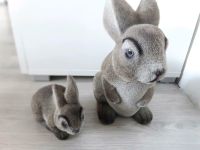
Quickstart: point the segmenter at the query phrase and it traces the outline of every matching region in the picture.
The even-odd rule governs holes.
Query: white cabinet
[[[108,53],[112,50],[114,43],[103,28],[102,18],[103,10],[105,1],[97,0],[75,0],[71,1],[61,0],[57,1],[41,0],[8,0],[9,11],[17,50],[22,73],[33,75],[64,75],[68,74],[88,76],[93,75],[98,71],[103,60]],[[180,73],[195,25],[199,11],[197,0],[167,0],[157,0],[160,8],[161,18],[160,27],[165,33],[169,40],[169,47],[167,51],[168,67],[167,77],[178,77]],[[141,0],[127,0],[135,9]]]

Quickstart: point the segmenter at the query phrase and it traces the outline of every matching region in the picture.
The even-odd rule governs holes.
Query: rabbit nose
[[[78,133],[79,131],[79,129],[73,129],[74,134],[75,133]]]
[[[155,73],[156,76],[158,77],[164,74],[165,73],[165,69],[158,69]]]

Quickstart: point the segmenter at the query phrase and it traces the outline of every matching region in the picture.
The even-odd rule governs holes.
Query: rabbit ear
[[[60,90],[58,85],[52,85],[52,94],[54,103],[57,109],[61,108],[64,104],[65,106],[65,102],[63,100],[63,94],[62,90]]]
[[[107,0],[106,3],[104,10],[104,15],[103,22],[104,20],[104,25],[107,31],[114,41],[118,41],[119,40],[122,33],[124,33],[127,28],[134,24],[138,23],[137,15],[135,12],[128,3],[124,0]]]
[[[139,16],[140,22],[140,23],[147,24],[157,25],[156,26],[159,24],[160,15],[159,14],[159,10],[156,0],[141,0],[141,1],[138,7],[137,12]]]
[[[79,103],[78,98],[79,94],[78,93],[78,89],[74,80],[72,76],[68,76],[67,79],[67,84],[66,89],[64,95],[64,96],[68,104],[75,104]]]

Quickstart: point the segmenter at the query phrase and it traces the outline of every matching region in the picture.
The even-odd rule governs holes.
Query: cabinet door
[[[61,75],[69,74],[76,75],[93,75],[98,71],[103,60],[107,54],[111,51],[114,46],[114,43],[103,28],[102,18],[105,1],[93,0],[75,0],[71,1],[61,0],[59,2],[44,0],[9,0],[10,9],[10,14],[14,32],[17,48],[22,68],[24,73],[32,74]],[[167,52],[168,68],[167,77],[178,77],[180,73],[195,25],[199,11],[197,0],[187,0],[183,1],[179,0],[157,0],[160,10],[161,18],[160,23],[160,27],[169,39],[169,46]],[[141,0],[127,0],[135,9]]]
[[[99,69],[104,58],[113,48],[114,44],[104,29],[102,21],[104,1],[94,0],[75,0],[71,1],[61,0],[59,2],[44,0],[21,0],[17,1],[10,1],[12,8],[16,7],[14,12],[10,7],[11,13],[15,13],[13,16],[17,18],[13,23],[13,27],[16,27],[20,34],[16,35],[17,38],[21,38],[24,52],[25,54],[27,66],[27,73],[25,69],[25,73],[34,74],[63,75],[69,74],[78,75],[94,75]]]

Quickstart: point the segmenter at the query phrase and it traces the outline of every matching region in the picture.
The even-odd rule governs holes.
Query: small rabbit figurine
[[[37,91],[34,95],[32,99],[32,103],[31,104],[33,113],[37,121],[42,122],[44,121],[47,128],[52,132],[53,132],[58,139],[63,140],[68,138],[69,134],[72,135],[79,133],[84,117],[83,111],[83,107],[80,105],[79,100],[79,96],[77,87],[73,77],[69,76],[67,78],[67,86],[66,88],[60,85],[49,85],[42,88]]]
[[[155,84],[158,80],[162,79],[166,71],[166,57],[167,39],[161,30],[157,27],[159,22],[159,10],[155,0],[141,0],[138,8],[135,12],[125,0],[107,0],[107,2],[104,11],[104,25],[107,31],[116,44],[114,48],[105,59],[101,67],[101,71],[96,74],[93,82],[94,86],[94,94],[97,101],[97,111],[99,119],[103,124],[109,124],[113,123],[117,115],[127,117],[131,117],[139,123],[144,124],[151,122],[153,115],[147,105],[152,98]]]

